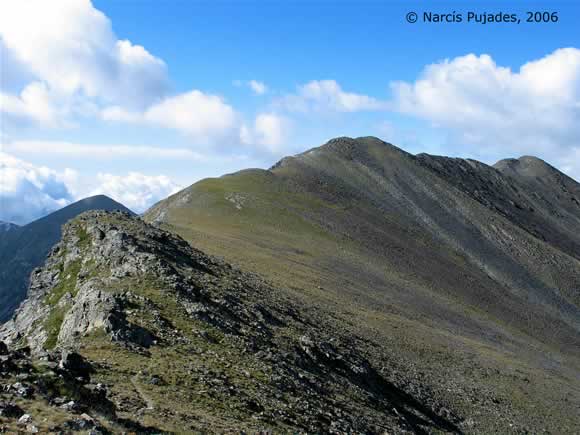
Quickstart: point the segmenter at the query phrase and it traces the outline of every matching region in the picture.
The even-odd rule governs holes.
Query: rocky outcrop
[[[33,352],[38,355],[55,347],[74,348],[78,346],[78,338],[102,329],[114,339],[124,343],[148,347],[153,340],[151,334],[127,321],[123,310],[128,301],[126,295],[109,291],[121,278],[151,271],[161,267],[159,259],[149,252],[139,251],[138,247],[130,243],[130,235],[105,219],[92,221],[85,216],[78,222],[65,226],[62,240],[51,252],[44,268],[37,269],[32,274],[28,300],[17,311],[13,320],[4,327],[2,334],[10,343],[25,336]],[[105,212],[95,212],[94,217],[106,217]],[[118,214],[128,219],[130,214]]]
[[[30,275],[34,268],[43,265],[47,255],[52,247],[58,242],[61,236],[61,226],[79,214],[88,210],[119,210],[130,212],[125,206],[103,195],[98,195],[78,201],[26,225],[20,227],[14,226],[8,231],[3,231],[0,222],[0,324],[10,319],[15,310],[27,295]]]
[[[31,359],[29,349],[25,347],[9,350],[5,343],[0,342],[0,348],[4,350],[0,358],[0,428],[1,432],[58,433],[87,430],[95,434],[110,433],[112,427],[131,429],[140,428],[135,424],[127,424],[117,418],[114,404],[107,399],[103,386],[91,383],[90,374],[93,370],[92,366],[76,353],[66,352],[62,354],[60,364],[56,362],[60,354],[52,353],[40,361]],[[55,415],[57,423],[51,423],[46,417],[46,413]]]

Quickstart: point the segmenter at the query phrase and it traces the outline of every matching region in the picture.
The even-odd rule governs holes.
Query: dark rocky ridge
[[[11,231],[16,229],[20,226],[13,223],[8,222],[0,221],[0,233],[5,232]]]
[[[402,373],[383,374],[384,368],[374,366],[365,356],[364,341],[351,334],[342,334],[320,315],[308,312],[258,277],[245,274],[191,247],[179,237],[146,224],[138,218],[122,213],[91,212],[82,214],[64,227],[62,240],[52,251],[44,267],[34,272],[27,300],[3,330],[2,336],[11,346],[30,345],[33,361],[71,351],[78,352],[90,361],[92,383],[99,382],[106,386],[113,411],[106,415],[95,410],[90,417],[109,430],[129,424],[143,428],[154,425],[159,431],[225,430],[257,430],[265,428],[286,432],[295,431],[349,433],[459,432],[463,420],[438,400],[418,382]]]
[[[130,212],[125,206],[103,195],[98,195],[78,201],[51,214],[28,224],[0,234],[0,323],[7,321],[18,306],[25,298],[30,274],[34,268],[42,265],[49,251],[60,239],[62,225],[82,212],[89,210],[120,210]]]
[[[492,167],[473,160],[456,159],[421,154],[417,156],[418,161],[485,206],[505,217],[534,236],[549,243],[577,259],[580,259],[580,242],[576,236],[580,231],[580,191],[576,182],[539,159],[531,157],[523,157],[519,159],[503,160]]]

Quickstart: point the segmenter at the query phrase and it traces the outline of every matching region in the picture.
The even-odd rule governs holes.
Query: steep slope
[[[1,244],[3,239],[7,237],[9,233],[19,228],[19,226],[15,224],[8,222],[0,221],[0,246]]]
[[[535,197],[526,184],[478,162],[445,160],[451,167],[438,169],[439,158],[411,155],[376,138],[339,138],[297,156],[286,158],[269,170],[248,170],[218,178],[204,180],[154,206],[144,218],[171,230],[205,250],[254,271],[260,272],[293,295],[326,311],[333,312],[339,324],[347,324],[359,334],[398,351],[401,364],[411,364],[427,376],[432,386],[456,404],[456,408],[469,414],[474,405],[455,393],[456,389],[493,390],[512,411],[512,422],[520,418],[535,428],[566,432],[579,421],[569,397],[578,397],[580,386],[577,375],[580,365],[580,264],[577,257],[578,233],[544,213],[535,221],[524,214],[514,216],[511,209],[521,207],[516,188],[527,198]],[[477,408],[479,424],[494,425],[493,414]]]
[[[8,222],[0,221],[0,233],[7,232],[17,229],[19,226],[15,224]]]
[[[4,322],[10,318],[14,310],[25,298],[30,274],[34,268],[40,266],[44,261],[49,251],[60,239],[62,225],[70,219],[87,210],[116,210],[129,211],[125,206],[103,195],[99,195],[83,199],[33,222],[6,233],[4,237],[0,237],[0,323]]]
[[[418,161],[433,170],[440,176],[482,204],[505,217],[534,236],[550,244],[575,258],[580,260],[580,188],[576,182],[541,160],[533,157],[523,157],[518,160],[513,159],[503,160],[490,167],[474,160],[455,159],[421,154],[417,156]]]
[[[34,273],[27,301],[18,309],[13,320],[5,325],[1,335],[14,349],[27,344],[31,347],[30,377],[16,389],[1,388],[0,397],[5,403],[21,396],[17,406],[24,411],[32,408],[31,421],[41,430],[62,430],[62,406],[56,410],[50,404],[68,402],[70,397],[40,387],[46,361],[63,361],[60,366],[81,369],[85,377],[72,393],[70,384],[64,390],[78,398],[77,413],[85,412],[84,420],[97,421],[99,426],[114,432],[138,427],[138,432],[245,431],[273,430],[277,432],[352,433],[458,432],[464,422],[408,373],[390,368],[386,359],[377,367],[366,357],[370,346],[354,334],[336,329],[331,319],[302,305],[254,275],[245,274],[193,248],[177,236],[145,224],[141,219],[122,213],[88,212],[79,216],[64,226],[62,241],[52,250],[45,266]],[[16,418],[5,419],[10,431],[17,427]],[[89,392],[106,391],[98,400]]]

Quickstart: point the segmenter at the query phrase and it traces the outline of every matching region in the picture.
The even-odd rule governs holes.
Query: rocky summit
[[[177,236],[143,222],[140,218],[121,212],[92,211],[82,214],[64,226],[62,239],[50,253],[45,265],[33,272],[28,298],[2,330],[1,363],[0,421],[4,430],[54,431],[59,432],[86,430],[95,433],[137,432],[244,431],[362,433],[460,432],[467,423],[416,378],[374,361],[373,344],[336,327],[326,314],[292,300],[288,295],[254,275],[243,273],[225,262],[202,253]]]

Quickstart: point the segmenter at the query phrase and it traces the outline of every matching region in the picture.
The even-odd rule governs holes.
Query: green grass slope
[[[145,219],[177,233],[206,252],[223,257],[245,269],[261,273],[292,296],[334,317],[336,328],[366,336],[378,359],[411,369],[467,418],[474,418],[474,432],[505,431],[529,429],[570,433],[579,420],[574,405],[580,397],[580,384],[577,377],[580,366],[580,263],[574,249],[579,240],[565,245],[538,237],[525,225],[525,214],[515,219],[474,197],[478,177],[491,182],[489,172],[532,198],[527,184],[484,165],[465,181],[466,187],[417,158],[375,138],[340,138],[299,155],[284,159],[270,170],[248,170],[218,178],[203,180],[159,203],[146,213]],[[479,398],[491,395],[507,410],[499,417],[490,402]],[[543,225],[555,234],[562,234],[561,228],[544,218]],[[459,161],[448,172],[463,171]]]

